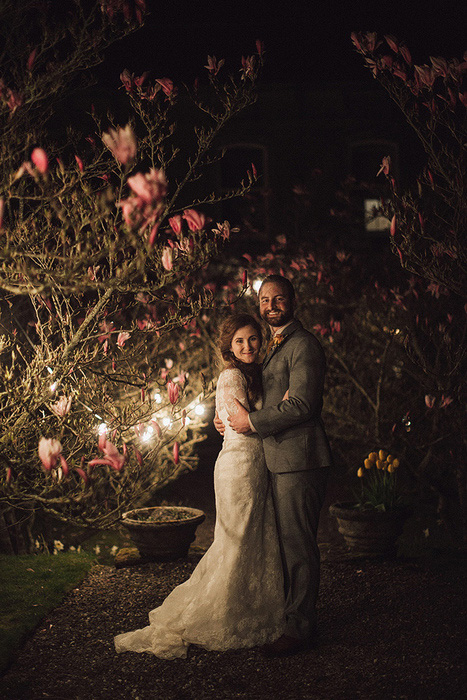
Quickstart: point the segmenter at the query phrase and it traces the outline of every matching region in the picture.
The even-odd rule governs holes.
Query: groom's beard
[[[278,328],[283,326],[293,319],[293,313],[289,311],[274,310],[274,315],[270,317],[270,312],[263,312],[262,317],[263,319],[269,326]]]

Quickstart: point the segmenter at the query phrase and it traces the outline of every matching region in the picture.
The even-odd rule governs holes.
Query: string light
[[[50,385],[50,390],[52,393],[55,392],[56,389],[58,385],[58,382],[55,382]]]
[[[101,435],[106,434],[107,430],[107,426],[105,422],[101,422],[98,428],[98,432],[100,436]]]
[[[154,395],[154,399],[157,404],[163,403],[162,402],[162,397],[160,393],[155,393]]]
[[[262,280],[258,279],[253,282],[252,286],[255,292],[258,293],[260,288],[262,284]]]
[[[205,408],[203,404],[199,404],[195,407],[194,411],[196,415],[200,416],[204,415],[205,411]]]

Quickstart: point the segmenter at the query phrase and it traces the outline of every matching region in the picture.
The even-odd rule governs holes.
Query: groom
[[[320,557],[316,538],[320,510],[324,500],[327,478],[332,459],[329,445],[321,418],[322,401],[325,371],[325,357],[321,346],[315,336],[303,328],[302,324],[294,318],[295,291],[289,280],[279,275],[269,275],[263,282],[259,291],[259,308],[262,319],[269,325],[272,336],[263,365],[263,408],[250,414],[237,401],[237,413],[229,418],[230,425],[238,433],[256,432],[262,437],[267,467],[270,473],[284,575],[286,627],[284,634],[277,640],[263,648],[268,656],[283,656],[294,653],[311,645],[316,634],[316,601],[318,597]]]

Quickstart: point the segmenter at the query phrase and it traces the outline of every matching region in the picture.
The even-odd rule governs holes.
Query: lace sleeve
[[[229,415],[236,413],[236,405],[234,399],[236,399],[249,411],[250,409],[247,396],[247,386],[245,377],[239,369],[234,368],[222,371],[218,379],[216,397],[216,408],[219,413],[222,409],[226,409]]]

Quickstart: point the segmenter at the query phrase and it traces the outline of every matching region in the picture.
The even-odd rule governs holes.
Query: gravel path
[[[174,563],[152,564],[117,570],[108,566],[96,566],[88,576],[38,628],[0,683],[0,697],[5,700],[37,700],[44,698],[59,700],[156,700],[201,700],[205,698],[286,699],[312,698],[318,700],[387,699],[456,700],[464,696],[465,614],[466,568],[458,561],[435,560],[430,563],[404,560],[380,561],[348,559],[323,562],[320,604],[320,640],[317,648],[284,659],[266,660],[256,649],[217,653],[192,647],[187,660],[163,661],[146,654],[114,654],[112,639],[114,634],[147,624],[147,611],[163,600],[173,587],[189,576],[200,556],[192,553],[188,558]]]
[[[151,564],[118,570],[109,566],[96,566],[79,586],[42,623],[18,655],[15,662],[0,681],[0,700],[191,700],[243,698],[247,700],[269,699],[361,700],[458,700],[465,695],[465,600],[467,569],[460,559],[375,560],[353,559],[347,553],[335,521],[328,513],[329,504],[350,494],[344,475],[337,471],[331,480],[320,523],[319,539],[323,562],[320,601],[320,639],[317,647],[289,658],[269,660],[254,649],[218,653],[192,647],[187,660],[164,661],[147,654],[114,654],[113,635],[146,625],[148,611],[160,603],[173,588],[188,577],[201,556],[191,549],[188,557],[173,563]],[[198,531],[195,545],[205,550],[212,540],[215,517],[213,500],[212,469],[220,445],[212,429],[210,439],[201,444],[200,469],[178,480],[166,495],[173,502],[202,508],[208,516]]]

